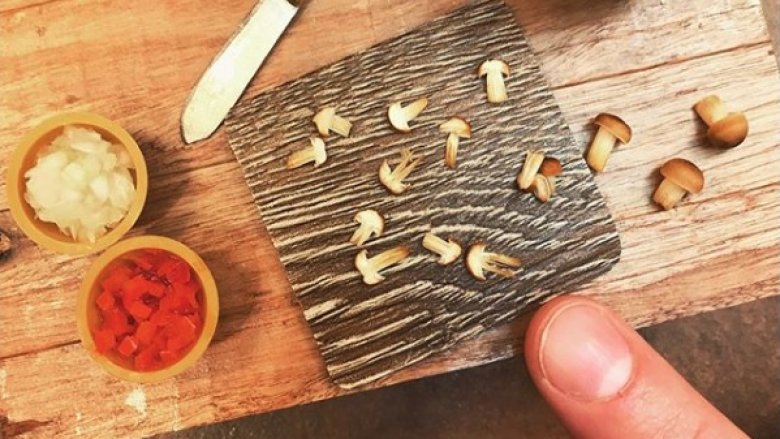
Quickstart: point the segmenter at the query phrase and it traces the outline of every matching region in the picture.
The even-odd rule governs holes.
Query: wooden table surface
[[[328,379],[320,358],[222,131],[194,149],[182,149],[177,125],[183,101],[197,77],[251,7],[254,0],[140,0],[128,3],[103,0],[5,0],[0,7],[0,156],[7,158],[23,133],[54,112],[85,109],[105,114],[123,124],[143,145],[152,177],[148,204],[133,234],[163,234],[187,243],[206,259],[219,282],[223,310],[215,341],[194,369],[162,384],[142,386],[114,380],[93,363],[77,341],[73,306],[81,277],[94,257],[63,257],[38,248],[19,233],[8,213],[4,182],[0,182],[0,228],[11,236],[15,249],[0,265],[0,432],[45,437],[145,435],[301,404],[342,394]],[[661,0],[510,0],[570,125],[584,148],[591,133],[588,121],[601,110],[622,115],[635,128],[635,141],[615,151],[606,173],[596,177],[620,230],[624,247],[621,264],[583,291],[616,309],[634,325],[642,326],[778,294],[780,259],[780,190],[779,143],[780,79],[758,0],[672,2]],[[285,82],[413,28],[464,4],[464,0],[397,1],[311,0],[250,88],[250,94]],[[489,362],[517,353],[523,321],[497,330],[377,384],[384,385]],[[744,146],[725,152],[705,147],[703,127],[690,109],[697,99],[709,93],[719,93],[732,108],[745,111],[751,122],[751,134]],[[654,170],[673,155],[698,162],[708,179],[707,188],[672,212],[661,212],[648,201],[658,180]],[[1,159],[0,173],[5,174],[6,160]]]

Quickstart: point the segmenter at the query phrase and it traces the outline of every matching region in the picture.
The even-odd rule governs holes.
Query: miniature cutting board
[[[582,157],[583,146],[575,143],[533,53],[508,7],[496,1],[481,1],[428,24],[419,29],[244,102],[235,109],[227,121],[230,143],[240,165],[334,382],[347,389],[374,381],[518,316],[524,308],[551,295],[581,288],[586,282],[609,270],[620,259],[620,238],[602,197]],[[462,261],[445,267],[421,246],[421,240],[426,231],[458,240],[466,248],[483,240],[491,251],[521,257],[524,266],[513,279],[493,277],[481,283],[470,276]],[[369,256],[402,244],[411,247],[412,257],[386,271],[386,281],[367,287],[353,265],[359,249],[348,242],[355,229],[354,214],[365,209],[375,209],[386,217],[385,235],[366,244]],[[308,138],[317,134],[311,118],[324,106],[332,106],[354,124],[350,138],[328,137],[328,162],[317,168],[284,169],[290,153],[309,146]],[[555,197],[546,205],[516,188],[515,178],[529,149],[541,149],[563,163]],[[384,159],[397,164],[403,147],[425,157],[422,165],[408,178],[411,188],[400,196],[393,196],[378,182],[377,170]],[[506,82],[510,99],[502,105],[487,104],[484,81],[475,74],[480,63],[490,58],[505,60],[513,70]],[[447,169],[442,161],[446,136],[438,132],[438,125],[456,114],[468,119],[473,127],[473,137],[461,143],[457,170]],[[387,107],[394,101],[408,102],[421,97],[429,98],[429,108],[414,122],[411,134],[396,133],[386,119]]]

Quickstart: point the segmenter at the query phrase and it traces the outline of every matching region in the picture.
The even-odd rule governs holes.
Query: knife
[[[181,134],[185,143],[189,144],[208,138],[217,129],[241,95],[298,11],[299,0],[260,0],[204,73],[188,98],[181,116]]]

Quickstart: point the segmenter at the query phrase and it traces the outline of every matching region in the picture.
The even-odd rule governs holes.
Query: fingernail
[[[628,344],[602,310],[593,305],[583,304],[576,304],[561,309],[553,316],[542,334],[540,354],[540,362],[543,376],[557,389],[570,396],[583,400],[607,399],[616,395],[627,385],[632,376],[633,362],[632,355]]]

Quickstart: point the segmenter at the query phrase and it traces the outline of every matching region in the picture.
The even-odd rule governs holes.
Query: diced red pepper
[[[102,312],[104,328],[109,330],[116,336],[120,336],[126,334],[132,330],[132,326],[129,322],[128,315],[125,311],[119,308],[112,308]]]
[[[133,275],[132,270],[128,267],[123,265],[119,265],[111,269],[109,274],[105,277],[101,283],[102,288],[106,291],[116,294],[120,291],[122,287]]]
[[[141,298],[149,289],[149,282],[144,276],[139,274],[128,280],[122,287],[122,293],[123,297],[128,297],[133,300],[137,300]]]
[[[157,358],[158,352],[150,347],[139,352],[136,356],[134,360],[134,365],[136,369],[142,371],[146,371],[158,369],[162,367],[161,361]]]
[[[165,284],[159,281],[149,281],[148,286],[148,294],[160,298],[165,294],[166,288]]]
[[[100,330],[93,334],[98,351],[104,353],[112,350],[133,360],[135,370],[155,370],[179,361],[188,347],[194,343],[203,327],[200,299],[201,287],[188,264],[176,256],[164,251],[139,251],[125,258],[130,264],[116,266],[106,276],[103,282],[104,291],[96,298],[96,305],[100,310],[103,322]]]
[[[138,344],[133,336],[127,336],[118,344],[117,350],[120,354],[126,357],[130,357],[138,348]]]
[[[109,290],[105,290],[99,294],[96,300],[96,304],[100,310],[105,311],[114,307],[116,302],[113,294]]]
[[[181,355],[179,352],[175,351],[167,350],[168,349],[159,351],[159,356],[164,366],[170,365],[176,363],[180,359]]]
[[[137,340],[141,346],[148,346],[152,344],[156,335],[158,331],[157,325],[148,321],[144,321],[139,324],[135,334]]]
[[[133,301],[127,308],[128,312],[137,320],[140,321],[147,320],[152,313],[153,309],[140,301]]]
[[[191,270],[188,264],[183,261],[177,260],[173,265],[169,272],[166,274],[166,278],[172,283],[185,283],[190,281],[191,275]]]
[[[97,352],[102,353],[106,353],[116,345],[116,339],[112,331],[107,329],[100,329],[93,334],[93,338],[95,343]]]
[[[161,302],[160,309],[156,312],[150,317],[149,321],[155,324],[159,327],[163,327],[168,325],[171,321],[173,314],[169,310],[165,310],[161,307],[164,299]]]

